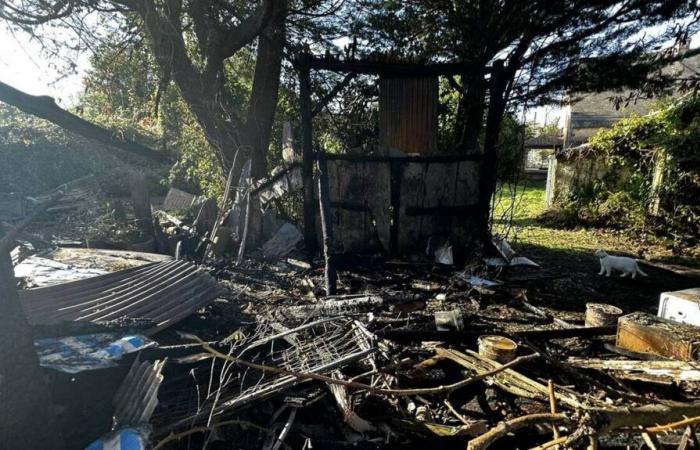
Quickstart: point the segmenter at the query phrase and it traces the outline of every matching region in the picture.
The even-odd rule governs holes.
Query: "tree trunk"
[[[182,37],[183,33],[179,9],[166,7],[160,10],[153,1],[145,1],[136,9],[144,23],[150,42],[152,51],[161,70],[171,75],[189,109],[193,113],[209,144],[215,149],[224,173],[232,171],[234,180],[238,180],[241,168],[247,159],[252,159],[252,178],[260,178],[266,174],[266,157],[276,107],[285,35],[285,22],[287,11],[287,0],[275,0],[272,4],[270,18],[258,37],[256,66],[249,106],[244,122],[239,106],[225,88],[224,61],[210,42],[209,47],[214,48],[205,55],[208,60],[203,72],[196,68],[190,58]]]
[[[497,187],[497,144],[505,111],[507,100],[505,94],[508,79],[504,73],[503,60],[497,60],[493,63],[489,91],[489,106],[485,130],[484,145],[480,184],[480,193],[479,202],[482,209],[480,216],[480,224],[484,244],[490,243],[490,222],[492,198]]]
[[[481,70],[476,73],[465,73],[461,75],[463,90],[458,107],[457,121],[456,128],[458,133],[456,146],[460,151],[472,153],[478,148],[478,144],[479,136],[484,124],[485,100],[487,83]]]
[[[285,37],[285,22],[287,11],[287,0],[281,0],[274,6],[272,18],[259,37],[254,78],[243,140],[245,145],[250,147],[251,169],[251,177],[255,180],[265,177],[267,171],[267,157],[278,98],[281,67]],[[262,233],[262,222],[259,203],[257,196],[250,196],[250,209],[248,241],[253,245],[257,243]]]
[[[287,11],[286,1],[279,1],[274,8],[272,18],[259,38],[253,84],[246,122],[246,139],[252,148],[252,160],[251,175],[255,179],[265,176],[267,167],[266,160],[278,98],[281,68],[285,38],[285,22]]]
[[[8,450],[41,449],[63,449],[63,438],[56,424],[51,396],[34,348],[31,332],[18,299],[13,269],[7,248],[0,248],[0,343],[0,429],[0,448]]]

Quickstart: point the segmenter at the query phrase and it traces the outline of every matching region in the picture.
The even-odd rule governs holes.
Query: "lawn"
[[[494,228],[498,233],[506,236],[523,254],[537,256],[547,259],[547,255],[557,254],[582,260],[599,248],[615,254],[622,254],[648,260],[700,267],[700,261],[696,258],[674,255],[669,248],[659,243],[643,242],[636,240],[623,230],[601,229],[579,227],[571,229],[554,227],[543,223],[539,218],[545,211],[545,180],[532,181],[526,180],[519,186],[502,185],[496,197]]]

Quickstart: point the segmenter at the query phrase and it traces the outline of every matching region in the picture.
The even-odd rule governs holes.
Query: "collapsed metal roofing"
[[[145,361],[141,361],[137,358],[132,365],[129,372],[116,393],[113,402],[115,410],[114,417],[114,428],[116,429],[128,426],[138,426],[148,423],[158,403],[158,390],[164,378],[162,371],[165,361],[156,361],[152,363]]]
[[[106,322],[125,319],[144,320],[154,323],[145,333],[152,334],[162,330],[183,319],[214,300],[221,292],[216,280],[203,270],[186,261],[168,261],[128,269],[83,280],[35,289],[19,291],[20,300],[28,321],[33,325],[45,325],[68,321]]]

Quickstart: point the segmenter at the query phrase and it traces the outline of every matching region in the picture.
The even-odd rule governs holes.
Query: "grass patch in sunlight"
[[[696,266],[700,266],[700,262],[696,259],[676,256],[664,245],[636,241],[622,230],[587,228],[581,227],[571,228],[557,228],[539,221],[539,217],[546,211],[545,200],[545,180],[530,181],[525,179],[519,187],[501,186],[496,198],[494,226],[494,231],[507,237],[523,254],[535,256],[539,249],[555,250],[557,254],[580,259],[582,254],[588,254],[600,248],[612,253],[625,255],[652,260],[658,260]]]

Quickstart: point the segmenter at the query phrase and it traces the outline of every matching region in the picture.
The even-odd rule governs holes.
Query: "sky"
[[[58,103],[65,107],[72,105],[80,92],[82,78],[89,67],[88,55],[83,55],[78,62],[76,72],[68,75],[61,75],[61,71],[57,70],[54,62],[42,55],[40,43],[31,41],[26,34],[19,32],[12,32],[5,23],[0,22],[0,43],[2,47],[0,54],[0,81],[33,95],[47,95],[55,98]],[[561,126],[561,109],[555,105],[528,109],[525,113],[524,118],[527,122],[535,122],[541,125],[557,123]],[[691,49],[700,46],[700,34],[693,37],[691,44]]]
[[[81,90],[81,78],[89,67],[86,54],[78,63],[78,71],[72,75],[62,76],[55,63],[42,55],[40,43],[29,40],[27,35],[21,32],[13,33],[4,23],[0,22],[0,44],[2,48],[0,55],[0,81],[33,95],[46,95],[54,97],[58,103],[64,106],[68,106]]]

